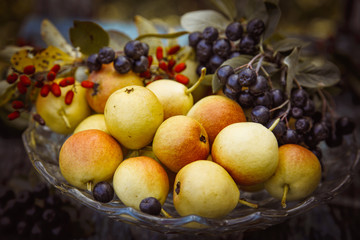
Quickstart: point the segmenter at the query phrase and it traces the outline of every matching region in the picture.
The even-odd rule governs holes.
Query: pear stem
[[[192,93],[200,84],[203,80],[205,77],[206,73],[206,69],[204,66],[201,70],[201,74],[199,78],[195,84],[191,87],[190,88],[185,90],[185,93],[188,94]]]
[[[239,201],[238,202],[243,205],[245,205],[252,208],[258,208],[258,204],[252,203],[247,201],[243,199],[239,199]]]
[[[283,195],[282,197],[281,204],[283,208],[286,208],[287,204],[286,206],[286,197],[289,189],[289,185],[287,184],[285,184],[284,187]]]
[[[162,208],[161,209],[161,213],[167,218],[171,218],[173,217]]]
[[[71,125],[66,115],[64,110],[62,108],[59,112],[59,114],[64,121],[67,128],[71,128]]]
[[[269,130],[272,131],[273,131],[276,126],[277,126],[280,121],[280,118],[277,118],[274,122],[270,127]]]
[[[87,190],[91,192],[92,190],[92,182],[90,181],[86,183],[87,189]]]

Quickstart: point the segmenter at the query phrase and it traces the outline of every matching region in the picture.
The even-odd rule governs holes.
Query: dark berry
[[[276,107],[281,105],[286,99],[285,95],[284,95],[283,91],[282,91],[279,89],[272,89],[270,92],[270,93],[272,97],[273,107]]]
[[[255,105],[262,105],[270,109],[272,106],[272,98],[270,93],[269,92],[265,92],[262,94],[257,96],[255,101]]]
[[[335,126],[336,124],[336,131],[341,134],[344,135],[349,134],[353,132],[355,128],[355,124],[350,118],[346,117],[342,117],[337,120]]]
[[[259,36],[263,33],[265,29],[265,25],[263,21],[260,19],[252,19],[251,21],[247,23],[247,33],[253,36]]]
[[[281,138],[282,143],[285,144],[298,144],[300,140],[300,138],[298,134],[295,130],[291,129],[287,129]]]
[[[218,30],[215,28],[211,26],[209,26],[204,29],[202,33],[203,39],[210,43],[211,43],[216,40],[217,40],[217,39],[219,35]]]
[[[149,50],[149,45],[147,43],[141,42],[141,43],[143,47],[143,56],[148,56]]]
[[[216,73],[219,80],[221,84],[225,84],[227,80],[227,79],[230,75],[234,74],[234,68],[229,65],[226,65],[219,67]]]
[[[247,54],[253,54],[255,51],[256,42],[255,41],[251,36],[247,35],[241,39],[241,40],[238,46],[239,48],[240,53]]]
[[[207,62],[209,60],[213,53],[212,50],[212,44],[207,42],[204,40],[200,40],[196,47],[196,56],[199,61],[205,63],[203,62]]]
[[[228,58],[229,59],[237,57],[241,55],[241,53],[237,51],[233,51],[233,53],[232,51]]]
[[[251,120],[254,122],[259,123],[264,125],[269,121],[270,117],[270,112],[268,108],[264,106],[259,105],[254,107],[251,112]]]
[[[190,46],[194,48],[196,47],[200,40],[202,40],[202,33],[197,31],[195,32],[193,32],[188,35],[188,39],[189,45]]]
[[[327,145],[327,146],[331,147],[331,148],[340,146],[341,145],[343,140],[343,136],[340,134],[336,133],[336,131],[328,131],[330,132],[328,136],[325,140],[325,142]]]
[[[149,64],[148,57],[144,56],[141,56],[140,59],[134,61],[132,68],[132,70],[136,73],[141,73],[146,71],[148,67]]]
[[[213,43],[213,52],[223,58],[227,58],[231,52],[231,45],[228,39],[222,38],[221,38],[217,40]]]
[[[308,99],[303,107],[305,117],[306,116],[312,116],[315,112],[315,105],[313,101],[314,100]]]
[[[124,74],[130,71],[132,67],[132,62],[128,57],[120,55],[121,56],[116,57],[113,64],[114,64],[114,69],[118,72],[122,74]]]
[[[126,56],[135,60],[139,60],[141,56],[144,56],[146,52],[146,50],[141,42],[137,40],[133,40],[128,42],[127,42],[124,48],[124,52]]]
[[[296,119],[301,118],[303,115],[303,109],[298,107],[292,107],[290,111],[292,117]]]
[[[325,140],[327,138],[329,134],[329,130],[325,123],[321,122],[317,123],[316,122],[312,128],[312,133],[316,140],[317,141],[319,142]]]
[[[284,121],[279,121],[278,123],[272,131],[276,138],[279,139],[280,139],[283,134],[284,136],[284,134],[286,130],[286,123],[285,125]],[[270,128],[272,126],[276,119],[272,119],[274,120],[269,121],[266,126],[268,128]]]
[[[95,71],[99,71],[101,69],[102,65],[98,58],[98,54],[94,54],[90,55],[87,59],[86,63],[88,68],[90,72]]]
[[[311,131],[310,133],[306,134],[304,138],[304,143],[310,148],[314,148],[318,145],[319,141],[316,138],[312,133]]]
[[[243,70],[239,73],[239,82],[241,86],[248,86],[252,85],[256,83],[256,80],[257,76],[255,70],[248,68],[247,68]]]
[[[322,119],[322,113],[318,111],[314,111],[316,112],[311,116],[312,118],[314,123],[320,122]]]
[[[238,78],[239,80],[239,78],[238,74],[234,73],[235,74],[230,75],[227,80],[226,85],[226,87],[231,89],[235,92],[240,92],[242,87],[241,86],[239,83]]]
[[[210,72],[210,74],[215,72],[225,60],[225,59],[217,55],[213,55],[209,60],[208,65],[210,69],[209,74]]]
[[[309,97],[308,93],[303,89],[301,88],[292,91],[291,96],[291,101],[294,106],[299,107],[301,108],[305,106],[307,101]]]
[[[110,63],[114,60],[115,56],[115,51],[110,47],[104,47],[100,49],[98,53],[98,59],[102,64],[106,64]]]
[[[140,202],[140,203],[139,207],[142,212],[153,215],[159,215],[162,207],[160,201],[153,197],[149,197],[144,199]]]
[[[239,93],[235,91],[231,88],[229,88],[225,85],[224,84],[223,91],[224,95],[231,99],[236,101],[238,94]]]
[[[228,39],[232,41],[235,41],[239,40],[242,36],[243,32],[243,28],[240,22],[232,22],[227,26],[225,30],[225,34]]]
[[[306,133],[310,130],[311,126],[310,120],[306,118],[300,118],[298,119],[297,119],[295,123],[295,127],[296,131],[302,134]]]
[[[94,199],[100,202],[106,203],[111,201],[113,199],[114,195],[114,190],[110,183],[106,182],[99,182],[94,186],[93,193]]]
[[[245,90],[240,92],[238,96],[237,101],[241,107],[245,108],[249,108],[253,106],[255,98],[254,97],[248,90],[248,89]]]
[[[267,91],[269,88],[268,82],[266,78],[261,75],[258,75],[256,79],[256,83],[250,86],[249,87],[249,91],[254,95],[259,95]]]

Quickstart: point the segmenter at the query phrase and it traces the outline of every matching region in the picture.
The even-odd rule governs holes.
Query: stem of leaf
[[[252,69],[252,65],[255,61],[257,59],[263,55],[264,54],[260,53],[255,56],[248,62],[247,67]]]

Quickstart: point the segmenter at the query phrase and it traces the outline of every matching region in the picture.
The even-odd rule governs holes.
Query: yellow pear
[[[77,127],[75,128],[74,133],[78,133],[77,132],[89,129],[96,129],[101,130],[109,134],[110,134],[106,126],[104,114],[94,114],[89,116],[79,123]]]
[[[82,87],[79,82],[75,82],[75,87],[74,96],[72,101],[70,105],[65,104],[65,97],[67,92],[73,88],[73,86],[67,86],[61,88],[61,96],[57,97],[50,93],[45,97],[43,97],[39,94],[37,97],[35,104],[37,113],[44,119],[46,125],[53,131],[60,134],[71,134],[80,122],[84,119],[90,115],[91,111],[89,106],[86,100],[85,95],[86,89]],[[63,79],[56,79],[55,82],[58,83]]]
[[[317,187],[321,179],[321,166],[317,157],[309,150],[299,145],[293,144],[286,144],[279,147],[279,163],[276,171],[274,175],[264,183],[265,189],[274,197],[282,200],[283,207],[286,207],[286,201],[300,200],[310,195]]]
[[[129,149],[140,149],[149,144],[152,140],[157,129],[163,121],[164,113],[162,105],[154,93],[145,87],[139,86],[129,86],[118,90],[111,94],[106,104],[104,113],[106,125],[111,135],[115,137],[123,146]]]
[[[246,186],[258,184],[264,182],[272,176],[276,170],[278,163],[278,143],[273,133],[261,124],[252,122],[241,122],[232,124],[224,128],[216,137],[212,146],[212,155],[213,161],[224,167],[234,179],[237,184]]]
[[[115,193],[125,205],[140,210],[139,205],[142,200],[149,197],[154,197],[163,205],[169,192],[169,183],[167,174],[164,168],[155,160],[146,156],[140,156],[126,159],[117,168],[113,178],[113,184]]]
[[[214,162],[206,160],[199,160],[188,164],[177,173],[174,184],[173,196],[173,200],[176,211],[182,216],[193,214],[210,218],[220,218],[225,216],[233,210],[237,206],[240,196],[240,192],[235,182],[224,168]]]

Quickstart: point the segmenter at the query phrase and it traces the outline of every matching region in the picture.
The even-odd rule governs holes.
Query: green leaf
[[[137,29],[138,33],[139,36],[143,35],[152,34],[158,34],[158,30],[156,29],[155,24],[151,21],[139,15],[138,15],[134,17],[134,19],[135,25]],[[150,55],[154,54],[158,46],[162,46],[162,42],[161,39],[153,37],[148,37],[141,40],[141,41],[146,43],[148,44],[150,49],[149,52]]]
[[[99,25],[93,22],[87,21],[74,21],[74,27],[70,28],[70,39],[74,47],[80,47],[80,51],[85,54],[88,55],[96,53],[103,47],[109,45],[109,36],[107,32]]]
[[[241,1],[238,1],[238,5],[237,7],[239,10],[238,18],[247,18],[245,19],[250,20],[256,18],[262,19],[266,24],[266,22],[268,18],[267,10],[265,4],[263,0],[245,0]]]
[[[109,30],[108,32],[107,30],[109,37],[109,47],[113,48],[116,52],[118,50],[123,50],[124,47],[126,43],[130,41],[131,39],[129,36],[122,32],[114,30]]]
[[[285,39],[278,41],[277,42],[273,44],[273,48],[274,52],[284,52],[289,51],[295,48],[296,47],[301,48],[306,46],[310,43],[297,38],[285,38]]]
[[[234,0],[210,0],[213,5],[218,8],[218,10],[222,12],[228,19],[232,21],[236,18],[237,14],[237,9]]]
[[[266,28],[265,29],[264,35],[264,39],[266,39],[272,35],[275,31],[278,25],[281,15],[281,11],[278,5],[273,3],[268,0],[269,1],[265,1],[265,5],[267,13],[267,19],[265,23]]]
[[[224,31],[229,23],[231,23],[231,21],[227,19],[221,14],[213,10],[200,10],[198,11],[194,11],[186,13],[185,14],[181,16],[180,23],[181,21],[181,26],[186,30],[190,32],[199,31],[203,31],[206,27],[211,26],[216,28],[220,31]]]
[[[294,49],[289,56],[285,57],[284,62],[284,63],[287,67],[286,86],[286,93],[289,97],[290,95],[293,84],[293,81],[295,77],[297,67],[299,56],[299,50],[298,48],[294,48]]]
[[[207,74],[201,83],[203,85],[208,86],[212,86],[212,81],[214,77],[214,74]]]
[[[338,67],[333,63],[329,61],[322,59],[317,58],[313,59],[307,58],[303,58],[305,59],[301,59],[301,63],[297,66],[297,70],[295,78],[299,83],[302,86],[310,88],[316,88],[329,87],[334,85],[340,81],[340,71]]]
[[[236,68],[243,65],[248,63],[252,58],[251,56],[246,55],[243,55],[229,59],[222,63],[220,67],[225,65],[229,65],[235,69]],[[214,75],[213,73],[212,84],[212,92],[215,93],[219,91],[223,86],[223,84],[221,84],[217,76],[217,70]]]

